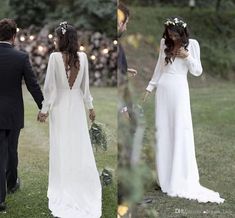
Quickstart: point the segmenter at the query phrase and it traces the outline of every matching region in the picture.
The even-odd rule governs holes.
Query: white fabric
[[[48,188],[49,208],[54,216],[64,218],[99,218],[101,215],[101,206],[102,202],[101,195],[101,185],[99,176],[94,157],[92,146],[90,141],[84,102],[89,109],[93,107],[92,100],[89,89],[89,84],[88,63],[86,54],[79,51],[80,65],[80,69],[75,82],[71,90],[67,79],[61,52],[55,52],[50,55],[46,77],[44,87],[44,98],[43,107],[41,111],[45,113],[49,112],[50,136],[49,184]]]
[[[220,198],[219,194],[200,185],[199,180],[199,176],[195,153],[194,139],[190,103],[189,89],[187,79],[187,75],[188,71],[195,76],[201,75],[202,69],[200,58],[200,48],[198,43],[195,39],[190,39],[188,48],[189,52],[189,56],[184,59],[180,58],[176,58],[172,64],[165,65],[165,55],[164,51],[165,47],[165,39],[161,39],[159,58],[152,78],[148,85],[147,90],[151,92],[156,86],[157,88],[155,103],[156,101],[156,137],[157,141],[156,148],[156,164],[159,181],[162,191],[170,196],[176,196],[196,200],[199,202],[211,202],[222,203],[225,199]]]
[[[0,41],[0,43],[3,43],[11,45],[13,44],[7,41]]]

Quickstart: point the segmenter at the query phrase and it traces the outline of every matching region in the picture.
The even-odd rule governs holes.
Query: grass
[[[7,213],[0,213],[0,218],[35,218],[52,217],[47,206],[48,201],[46,196],[48,175],[48,151],[49,147],[48,136],[48,123],[45,125],[36,122],[37,109],[30,94],[29,94],[24,87],[25,111],[25,127],[21,133],[19,145],[19,172],[22,184],[20,191],[12,195],[7,196],[7,204],[8,206]],[[117,154],[116,137],[116,131],[117,127],[116,118],[116,89],[112,88],[92,88],[91,91],[94,98],[94,104],[97,116],[97,121],[105,124],[106,132],[108,136],[108,149],[106,152],[98,151],[95,155],[98,168],[100,171],[104,168],[111,169],[114,176],[114,180],[112,184],[103,188],[103,214],[102,218],[111,218],[116,217],[116,198],[117,194],[116,183],[116,158]]]
[[[224,204],[220,205],[210,203],[206,204],[200,204],[196,202],[178,198],[172,198],[167,196],[160,191],[156,191],[153,186],[147,189],[143,198],[137,208],[137,218],[143,218],[141,217],[151,218],[185,217],[189,218],[200,217],[205,217],[209,218],[216,217],[224,218],[229,217],[234,217],[235,211],[234,207],[235,201],[235,192],[234,188],[235,182],[235,177],[234,173],[235,166],[234,162],[235,154],[235,148],[234,144],[235,138],[234,132],[235,126],[235,112],[234,108],[235,88],[233,83],[226,82],[222,82],[214,86],[205,86],[201,88],[191,88],[191,103],[193,120],[196,151],[197,162],[198,164],[201,184],[213,190],[218,191],[221,195],[226,200]],[[154,137],[154,97],[153,94],[144,107],[147,125],[144,143],[144,149],[153,151],[153,147],[155,142]],[[151,184],[155,182],[156,176],[154,163],[155,163],[154,157],[150,155],[149,166],[154,173],[154,177],[147,182]],[[152,203],[145,203],[144,199],[152,199]]]

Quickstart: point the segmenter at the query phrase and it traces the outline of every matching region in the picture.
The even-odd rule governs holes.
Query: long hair
[[[58,50],[64,54],[65,54],[65,67],[67,72],[69,69],[73,69],[75,68],[78,72],[80,68],[80,62],[78,54],[79,48],[78,39],[78,35],[76,30],[73,26],[69,25],[65,22],[61,24],[60,25],[60,26],[56,28],[55,33],[56,31],[56,35],[58,38]]]
[[[188,30],[187,25],[185,27],[181,24],[186,24],[183,20],[182,18],[178,17],[171,17],[166,20],[170,21],[168,24],[166,21],[165,25],[165,29],[163,35],[164,40],[165,38],[165,43],[166,47],[164,51],[166,55],[165,60],[166,64],[171,63],[173,62],[172,58],[173,58],[174,41],[169,37],[168,30],[170,30],[178,33],[180,37],[181,46],[188,50],[187,48],[189,43],[189,34]],[[176,24],[173,24],[175,19],[178,19],[180,22]]]

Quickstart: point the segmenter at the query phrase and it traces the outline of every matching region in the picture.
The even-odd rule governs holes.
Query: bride
[[[49,207],[54,217],[67,218],[97,218],[101,217],[101,206],[102,200],[101,195],[101,185],[90,140],[84,103],[89,110],[89,118],[94,122],[95,114],[92,103],[92,97],[89,90],[89,83],[88,62],[86,54],[82,52],[78,52],[78,38],[76,29],[72,26],[67,24],[67,22],[63,22],[56,30],[56,34],[55,43],[58,51],[51,54],[49,60],[44,87],[44,100],[42,109],[38,117],[39,121],[44,122],[49,114],[50,136],[49,175],[48,197],[49,201]]]
[[[202,69],[200,58],[200,50],[199,43],[194,39],[189,39],[187,28],[187,24],[181,19],[176,17],[170,17],[165,23],[165,30],[160,45],[160,51],[158,61],[152,78],[146,90],[144,102],[152,90],[157,86],[156,99],[156,137],[157,141],[156,150],[156,160],[157,170],[160,186],[162,191],[170,196],[176,196],[196,200],[199,202],[210,202],[223,203],[224,199],[220,198],[219,194],[200,185],[199,180],[199,176],[195,153],[193,130],[190,105],[189,89],[187,79],[187,73],[188,71],[195,76],[201,75]]]

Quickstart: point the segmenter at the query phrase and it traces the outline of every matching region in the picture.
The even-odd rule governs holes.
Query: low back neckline
[[[62,52],[58,52],[61,54],[61,58],[63,63],[64,68],[63,68],[65,73],[63,74],[65,74],[65,78],[69,87],[70,90],[72,90],[74,86],[78,76],[80,70],[80,66],[79,69],[76,73],[72,79],[73,79],[71,82],[70,78],[71,80],[71,75],[73,76],[73,74],[71,74],[71,69],[70,67],[68,71],[66,69],[66,63],[64,59],[64,54]],[[69,72],[70,72],[69,76],[68,73]],[[79,57],[79,52],[78,55]]]

